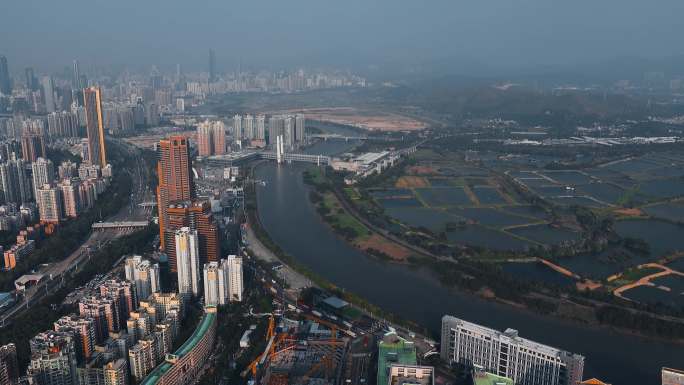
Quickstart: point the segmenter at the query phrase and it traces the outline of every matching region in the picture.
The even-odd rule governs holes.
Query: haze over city
[[[14,65],[20,67],[31,65],[42,70],[59,70],[76,57],[86,65],[140,67],[154,65],[169,69],[177,62],[194,71],[203,68],[207,49],[215,48],[220,70],[235,70],[239,63],[260,68],[330,65],[360,69],[376,64],[394,67],[401,65],[441,64],[459,72],[490,75],[513,69],[531,69],[549,66],[568,68],[628,57],[661,59],[682,54],[680,38],[684,31],[679,15],[684,11],[684,3],[676,0],[662,0],[655,3],[633,0],[623,0],[552,2],[541,0],[506,1],[460,1],[438,0],[427,3],[411,1],[370,1],[355,0],[334,2],[307,0],[288,2],[274,0],[240,1],[205,0],[198,3],[183,1],[78,1],[56,2],[31,0],[6,2],[0,19],[3,53],[13,58]]]
[[[27,0],[4,3],[0,15],[0,385],[684,385],[684,47],[684,4],[681,0],[637,1],[462,0],[406,1],[238,0],[50,1]]]

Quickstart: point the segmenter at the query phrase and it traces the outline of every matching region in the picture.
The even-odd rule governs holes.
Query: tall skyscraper
[[[37,79],[36,79],[34,70],[32,67],[28,67],[26,68],[25,69],[25,78],[26,88],[31,91],[36,91],[38,88]]]
[[[541,344],[519,337],[516,330],[511,329],[501,332],[472,323],[450,316],[443,316],[442,321],[441,348],[441,356],[444,361],[450,364],[456,363],[472,367],[477,367],[497,375],[510,378],[517,384],[522,383],[532,385],[569,385],[578,384],[582,379],[584,364],[584,357]]]
[[[43,385],[78,385],[77,366],[77,361],[74,346],[73,339],[70,333],[47,331],[37,335],[30,340],[31,357],[27,375],[32,379],[34,384]]]
[[[242,116],[236,114],[233,119],[233,135],[236,142],[240,142],[244,137]]]
[[[141,256],[137,255],[126,258],[125,263],[125,275],[127,280],[135,284],[137,296],[139,300],[146,300],[152,293],[156,293],[160,291],[159,274],[159,264],[154,264],[148,260],[143,260]]]
[[[227,259],[223,259],[218,262],[212,262],[204,264],[203,273],[204,297],[205,305],[224,305],[228,303],[229,295],[229,265]]]
[[[214,82],[217,80],[216,77],[216,62],[215,53],[213,49],[209,49],[209,82]]]
[[[49,113],[55,112],[56,108],[54,82],[51,76],[44,76],[42,79],[43,94],[45,107],[46,111]]]
[[[88,159],[91,164],[98,165],[103,168],[107,165],[105,143],[105,138],[103,116],[101,94],[101,90],[97,87],[84,88],[84,104],[86,115],[86,127],[88,143]]]
[[[297,114],[295,118],[295,140],[300,143],[306,142],[305,141],[305,122],[306,120],[303,114]]]
[[[158,171],[157,204],[158,203],[161,249],[166,251],[168,246],[166,233],[168,224],[168,207],[170,203],[174,201],[191,199],[195,197],[195,193],[193,175],[191,168],[191,161],[189,155],[189,144],[187,139],[182,136],[172,136],[168,139],[160,141],[158,149],[159,154]],[[175,269],[175,259],[169,261],[171,268]],[[170,248],[173,249],[172,243]]]
[[[55,172],[53,164],[51,160],[39,157],[31,164],[35,196],[38,196],[37,190],[46,184],[51,185],[55,182]]]
[[[255,120],[253,115],[249,114],[247,114],[243,119],[243,136],[247,139],[251,140],[255,139]]]
[[[244,284],[243,283],[243,263],[242,258],[231,254],[226,260],[226,262],[228,269],[228,300],[231,302],[242,302]]]
[[[172,271],[175,271],[176,253],[174,247],[174,232],[184,227],[197,231],[198,235],[199,260],[200,266],[208,262],[217,261],[220,254],[219,244],[218,229],[211,212],[211,206],[207,200],[191,200],[189,201],[176,201],[170,203],[167,210],[168,216],[168,223],[166,235],[166,241],[168,246],[166,250]]]
[[[72,83],[72,88],[75,90],[79,90],[84,88],[82,84],[81,85],[81,80],[79,68],[79,64],[78,60],[74,60],[73,62]]]
[[[186,226],[175,232],[175,239],[178,279],[178,292],[184,297],[197,296],[200,291],[199,253],[198,236],[196,230],[192,230]]]
[[[9,74],[8,62],[6,57],[0,55],[0,93],[7,95],[11,95],[12,88],[11,85],[11,80]]]
[[[284,120],[279,116],[270,116],[268,123],[268,145],[275,149],[276,144],[278,136],[283,135],[284,131]]]
[[[255,139],[260,140],[265,140],[266,136],[265,131],[265,116],[263,115],[258,115],[256,118]]]
[[[0,385],[12,385],[16,384],[19,377],[19,369],[18,365],[16,347],[14,343],[10,343],[0,347]]]
[[[37,189],[36,201],[39,209],[40,218],[41,222],[48,223],[58,223],[65,218],[61,188],[55,187],[45,183],[43,186]]]

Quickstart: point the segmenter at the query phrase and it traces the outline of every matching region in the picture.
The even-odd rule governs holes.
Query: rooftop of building
[[[561,357],[571,357],[575,359],[584,360],[583,356],[569,352],[546,345],[524,338],[520,337],[517,330],[509,328],[502,332],[498,330],[490,328],[477,324],[460,319],[456,317],[445,315],[442,319],[443,322],[448,322],[457,323],[469,329],[481,334],[485,334],[499,338],[505,338],[525,345],[525,347],[550,356]]]
[[[395,333],[387,333],[379,343],[377,384],[388,384],[388,368],[393,364],[416,365],[417,361],[416,350],[414,344],[400,337]]]
[[[211,326],[216,320],[218,314],[214,311],[206,311],[199,325],[188,340],[179,348],[175,351],[174,355],[180,359],[194,349],[199,342],[205,335]],[[173,367],[173,364],[167,361],[165,361],[159,365],[142,381],[141,385],[152,385],[157,384],[160,379],[165,374]]]
[[[665,367],[663,367],[662,370],[663,372],[667,372],[679,374],[684,375],[684,370],[676,369]]]
[[[514,385],[514,381],[512,379],[485,372],[479,372],[474,374],[473,375],[473,385]]]
[[[336,309],[341,309],[349,305],[349,303],[335,296],[331,296],[331,297],[326,298],[323,302],[329,306]]]
[[[592,378],[581,382],[580,381],[580,385],[611,385],[596,378]]]
[[[393,371],[398,368],[403,369],[399,375],[391,375],[389,385],[434,385],[434,367],[411,365],[391,365],[390,371]]]

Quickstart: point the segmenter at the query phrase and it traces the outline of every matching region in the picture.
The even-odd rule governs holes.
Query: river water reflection
[[[617,333],[604,329],[590,328],[553,318],[541,316],[488,301],[444,287],[428,271],[386,263],[369,258],[336,236],[320,219],[308,198],[309,188],[303,181],[302,172],[313,165],[264,163],[256,168],[256,177],[266,182],[266,186],[259,186],[257,192],[260,219],[269,235],[289,254],[318,274],[340,287],[355,293],[386,310],[423,325],[438,339],[441,316],[449,314],[496,329],[514,328],[520,331],[520,336],[586,356],[585,377],[596,377],[614,384],[660,384],[660,367],[665,366],[684,368],[684,346],[648,340]],[[310,153],[334,153],[344,151],[354,144],[349,142],[330,140],[307,150]]]

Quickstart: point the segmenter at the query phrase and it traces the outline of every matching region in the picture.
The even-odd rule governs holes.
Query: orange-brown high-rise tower
[[[168,208],[170,202],[188,200],[195,197],[194,183],[189,154],[189,146],[188,139],[182,136],[175,135],[159,142],[159,147],[157,201],[158,207],[161,249],[166,250],[167,244],[165,234],[168,229]],[[170,267],[175,270],[175,257],[173,261],[169,260]]]
[[[103,116],[101,92],[100,88],[96,87],[90,87],[83,90],[84,96],[84,103],[86,119],[86,127],[88,142],[88,158],[91,165],[99,165],[102,169],[107,165]]]

